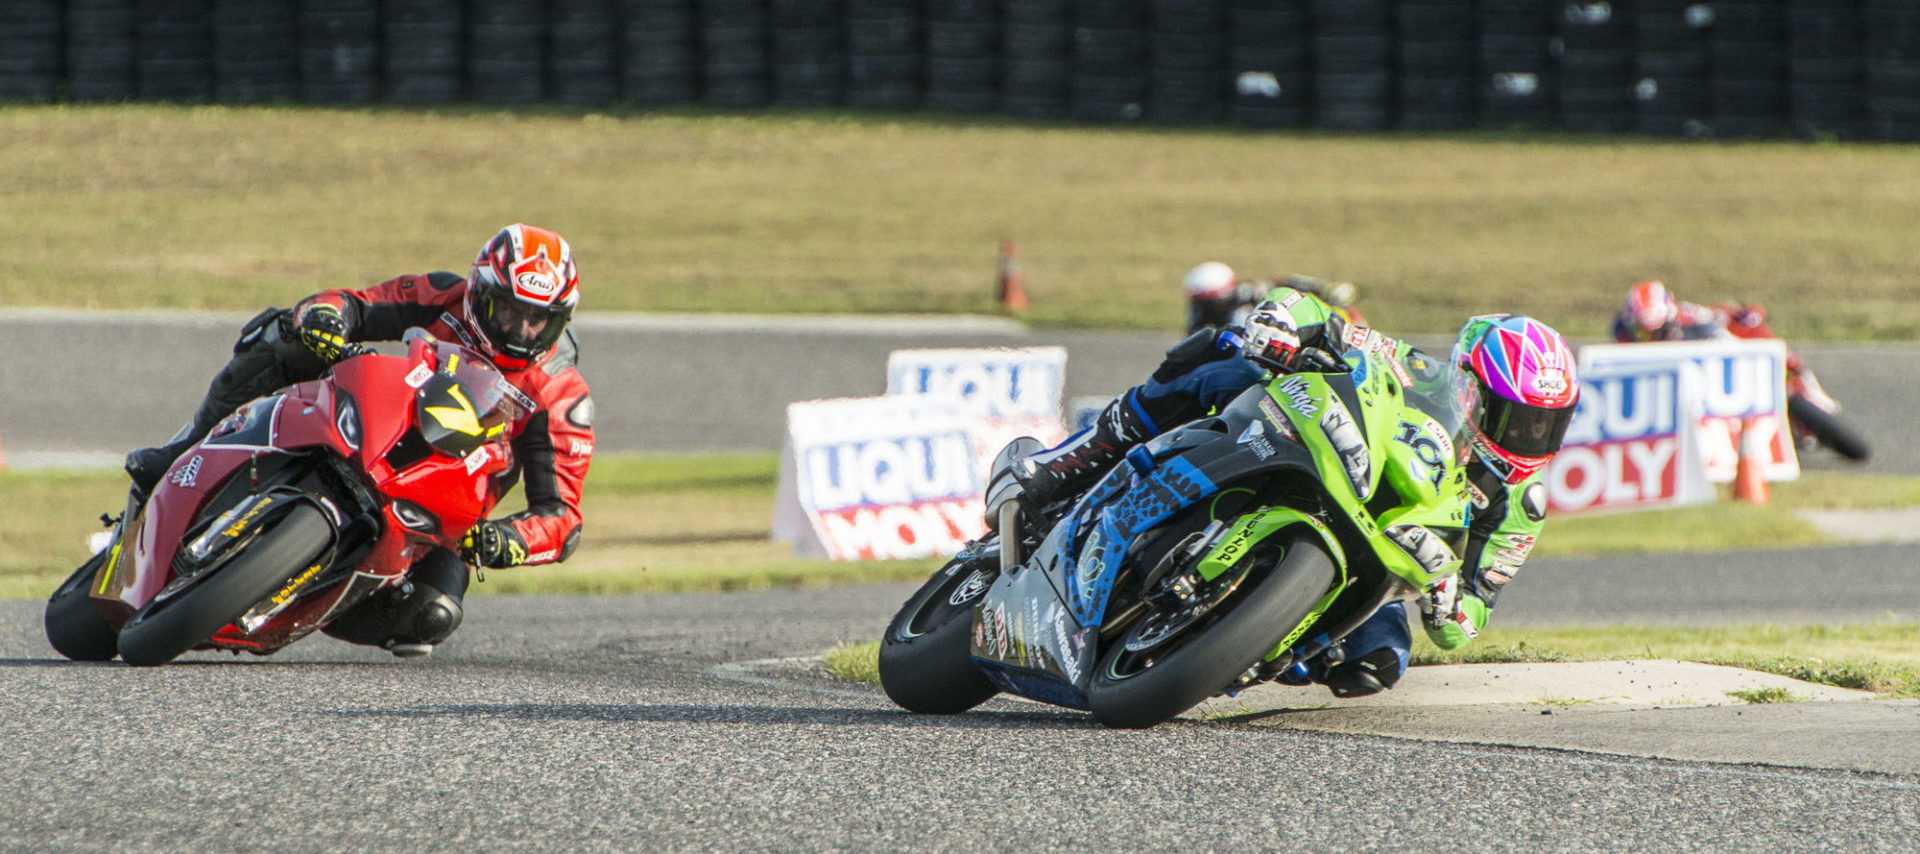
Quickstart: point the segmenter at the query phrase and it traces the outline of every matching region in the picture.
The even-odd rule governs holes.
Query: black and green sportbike
[[[1042,447],[1031,437],[1014,441],[996,459],[986,498],[999,532],[969,545],[907,600],[886,629],[878,664],[888,696],[910,712],[961,713],[1004,691],[1039,701],[1088,711],[1109,727],[1142,728],[1168,720],[1208,698],[1272,679],[1290,665],[1324,656],[1384,604],[1432,589],[1460,570],[1469,508],[1462,467],[1465,419],[1444,384],[1422,395],[1388,347],[1309,353],[1312,369],[1274,377],[1245,391],[1222,410],[1141,444],[1088,491],[1044,508],[1022,508],[1013,468]]]

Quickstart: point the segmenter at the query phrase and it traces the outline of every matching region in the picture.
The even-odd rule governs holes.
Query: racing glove
[[[327,363],[331,364],[356,353],[359,348],[346,340],[347,328],[343,317],[335,307],[323,303],[310,306],[301,315],[296,328],[300,342]]]
[[[525,563],[528,555],[526,544],[509,522],[494,520],[483,520],[467,532],[460,544],[460,555],[465,562],[477,566],[489,568],[503,568],[515,566]]]
[[[1292,371],[1294,357],[1300,351],[1301,343],[1294,317],[1286,309],[1271,301],[1261,302],[1245,323],[1246,341],[1242,350],[1243,356],[1256,364],[1277,372]]]
[[[1458,575],[1447,577],[1432,587],[1418,602],[1424,618],[1422,622],[1428,638],[1438,647],[1444,650],[1460,649],[1470,643],[1488,622],[1490,609],[1481,598],[1460,590]]]

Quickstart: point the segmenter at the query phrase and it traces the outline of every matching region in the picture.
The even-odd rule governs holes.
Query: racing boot
[[[1381,647],[1356,660],[1346,661],[1328,668],[1322,680],[1336,697],[1353,698],[1372,695],[1392,687],[1402,675],[1404,667],[1396,650]]]
[[[1021,482],[1025,500],[1030,507],[1043,507],[1090,486],[1134,445],[1153,436],[1144,418],[1129,405],[1130,393],[1110,402],[1091,427],[1075,435],[1057,447],[1033,454],[1021,465],[1014,468],[1015,477]]]

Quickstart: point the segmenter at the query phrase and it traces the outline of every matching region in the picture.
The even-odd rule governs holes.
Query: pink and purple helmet
[[[1462,328],[1453,351],[1457,393],[1474,431],[1472,446],[1490,468],[1509,483],[1517,483],[1539,471],[1559,448],[1573,414],[1579,391],[1574,356],[1561,334],[1544,324],[1523,315],[1484,315],[1471,318]]]

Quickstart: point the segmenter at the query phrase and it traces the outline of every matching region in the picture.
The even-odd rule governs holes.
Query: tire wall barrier
[[[1920,140],[1920,3],[1910,0],[674,0],[0,0],[0,103],[130,101],[427,105],[453,103],[654,107],[915,109],[1100,123],[1382,130],[1539,129],[1697,137]]]

